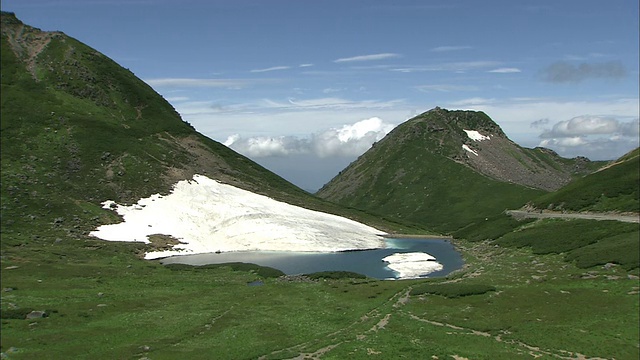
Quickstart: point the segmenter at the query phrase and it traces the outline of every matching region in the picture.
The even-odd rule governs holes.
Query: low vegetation
[[[196,266],[185,264],[166,264],[165,267],[171,270],[180,271],[204,271],[212,269],[228,268],[234,271],[243,271],[252,273],[262,278],[276,278],[285,275],[285,273],[275,268],[248,263],[236,262],[231,263],[211,264]]]
[[[2,136],[0,280],[1,357],[11,359],[274,359],[297,358],[358,359],[405,357],[419,359],[521,359],[639,358],[639,334],[638,225],[588,220],[516,220],[502,213],[505,206],[516,209],[542,192],[494,181],[450,164],[437,155],[422,154],[418,141],[384,159],[418,167],[429,162],[443,168],[422,176],[398,166],[393,173],[379,174],[369,189],[361,188],[349,202],[368,211],[346,208],[315,198],[227,148],[196,133],[152,90],[109,60],[61,33],[50,38],[22,24],[11,14],[2,13]],[[423,233],[432,228],[455,233],[451,241],[464,256],[466,267],[442,279],[394,281],[374,280],[349,272],[329,272],[283,277],[281,271],[244,262],[201,266],[168,265],[142,260],[140,254],[171,242],[166,238],[156,244],[105,242],[86,235],[98,225],[118,221],[118,217],[100,207],[101,200],[131,201],[150,193],[169,190],[169,168],[185,177],[196,168],[205,168],[225,180],[291,203],[349,216],[398,233]],[[588,176],[582,184],[600,199],[585,208],[617,209],[634,196],[626,185],[602,194],[597,182],[614,180]],[[51,41],[37,56],[15,52],[6,33],[19,28],[24,41]],[[446,197],[439,193],[448,185],[466,188],[468,192]],[[543,154],[534,156],[540,163],[552,160]],[[402,201],[385,205],[381,201],[396,197]],[[473,126],[485,126],[483,117],[474,120]],[[458,144],[444,144],[443,150],[458,149]],[[569,204],[550,195],[548,202]]]
[[[640,235],[638,224],[609,221],[577,220],[544,220],[534,226],[509,233],[497,239],[496,243],[502,246],[530,247],[534,254],[547,254],[551,253],[564,254],[567,260],[578,260],[578,267],[589,267],[614,262],[628,270],[638,268],[640,261],[640,245],[638,241]]]
[[[618,265],[578,268],[562,254],[535,255],[528,247],[503,247],[487,241],[453,240],[467,261],[466,268],[444,279],[395,281],[363,279],[353,274],[337,273],[311,274],[282,281],[276,272],[260,273],[261,268],[246,264],[223,264],[212,266],[163,266],[156,262],[143,261],[132,254],[143,245],[103,242],[95,240],[50,242],[44,239],[36,239],[22,246],[23,256],[12,255],[2,259],[2,352],[14,359],[105,358],[141,358],[164,359],[181,358],[206,359],[214,355],[237,359],[282,359],[320,352],[322,358],[370,358],[374,352],[386,358],[402,354],[413,358],[450,357],[483,358],[487,353],[498,359],[530,358],[530,353],[549,358],[581,353],[588,357],[631,359],[638,355],[638,269],[627,271]],[[33,310],[47,311],[49,317],[24,319]],[[261,286],[248,286],[259,279]]]
[[[367,278],[366,276],[358,273],[347,271],[324,271],[308,274],[306,276],[312,279],[363,279]]]
[[[506,209],[519,208],[529,201],[565,184],[575,177],[588,173],[602,164],[584,158],[564,159],[551,150],[539,148],[527,149],[516,145],[508,139],[497,124],[483,112],[457,111],[435,108],[402,123],[317,192],[318,196],[347,206],[367,211],[385,217],[423,225],[442,233],[452,233],[472,223],[477,223],[500,214]],[[467,134],[470,129],[491,137],[480,141],[471,140]],[[470,154],[463,146],[471,146],[482,154]]]
[[[443,296],[447,298],[455,298],[474,295],[481,295],[491,291],[496,291],[495,287],[490,285],[478,284],[454,283],[438,283],[434,284],[430,283],[422,284],[415,287],[410,291],[410,295],[416,295],[431,294]]]
[[[640,149],[636,149],[601,170],[586,176],[557,191],[540,197],[529,204],[535,208],[544,209],[576,211],[609,212],[625,212],[638,213],[640,208],[639,195],[640,190],[638,186],[640,182]]]

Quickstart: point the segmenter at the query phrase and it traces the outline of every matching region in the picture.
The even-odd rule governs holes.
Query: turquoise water
[[[351,271],[371,277],[380,279],[397,278],[397,274],[388,268],[382,258],[395,253],[424,252],[434,256],[443,266],[442,270],[429,274],[428,277],[441,277],[461,268],[464,264],[460,254],[456,251],[452,244],[446,240],[440,239],[416,239],[398,238],[396,239],[385,239],[386,247],[381,249],[326,253],[304,252],[240,252],[218,253],[178,256],[162,259],[161,264],[177,263],[195,265],[216,264],[235,262],[253,263],[278,269],[289,275],[310,273],[322,271]]]

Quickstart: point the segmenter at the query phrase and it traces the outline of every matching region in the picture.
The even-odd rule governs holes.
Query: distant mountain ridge
[[[318,196],[344,205],[420,223],[425,222],[441,230],[452,231],[470,221],[485,217],[508,208],[518,207],[529,200],[546,192],[558,189],[575,178],[590,173],[604,163],[592,162],[585,158],[564,159],[551,150],[542,148],[529,149],[521,147],[509,139],[495,122],[484,113],[472,111],[451,111],[437,107],[401,124],[317,192]]]
[[[575,176],[590,173],[593,169],[587,158],[563,159],[552,150],[540,147],[533,149],[524,148],[511,141],[497,124],[483,112],[465,111],[451,111],[437,107],[406,122],[404,126],[410,127],[414,134],[422,134],[424,141],[436,142],[436,146],[429,149],[455,161],[464,164],[485,175],[494,179],[549,191],[555,190],[570,182]]]
[[[529,202],[527,208],[531,209],[582,212],[607,212],[639,214],[640,210],[639,194],[640,190],[640,149],[636,148],[616,160],[609,163],[596,171],[581,178],[554,192],[542,196]]]

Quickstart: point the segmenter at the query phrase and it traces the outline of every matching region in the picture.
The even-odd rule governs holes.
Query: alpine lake
[[[257,251],[214,253],[174,256],[158,260],[163,264],[184,264],[196,266],[211,264],[218,264],[238,262],[249,263],[270,267],[280,270],[288,275],[307,274],[325,271],[346,271],[358,273],[372,278],[383,279],[398,279],[398,274],[389,268],[383,258],[396,253],[407,253],[420,252],[430,254],[444,267],[442,269],[420,277],[443,277],[456,270],[460,269],[464,264],[461,255],[448,240],[440,238],[398,238],[385,238],[385,247],[377,249],[334,252],[297,252],[275,251]]]

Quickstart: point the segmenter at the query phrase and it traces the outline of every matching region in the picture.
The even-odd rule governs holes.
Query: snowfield
[[[478,153],[469,147],[468,145],[464,144],[463,143],[462,148],[465,150],[475,155],[476,156],[478,156]]]
[[[295,206],[225,184],[220,183],[201,175],[194,175],[193,179],[178,182],[170,194],[165,196],[157,194],[141,200],[130,206],[117,205],[112,201],[103,202],[103,208],[115,210],[125,220],[120,223],[100,226],[89,235],[105,240],[114,241],[149,242],[148,236],[154,234],[170,235],[181,242],[171,250],[150,252],[145,255],[145,259],[154,259],[178,255],[235,251],[305,251],[325,252],[372,249],[384,247],[383,232],[371,227],[343,217],[311,210]]]
[[[475,130],[467,130],[463,129],[467,135],[469,139],[470,139],[477,142],[477,141],[490,140],[490,136],[486,136],[482,134]],[[477,152],[467,145],[463,143],[462,147],[464,150],[475,155],[476,156],[480,156]]]
[[[463,129],[466,133],[468,137],[472,140],[477,141],[490,140],[490,136],[487,136],[483,135],[477,131],[473,130],[465,130]]]

